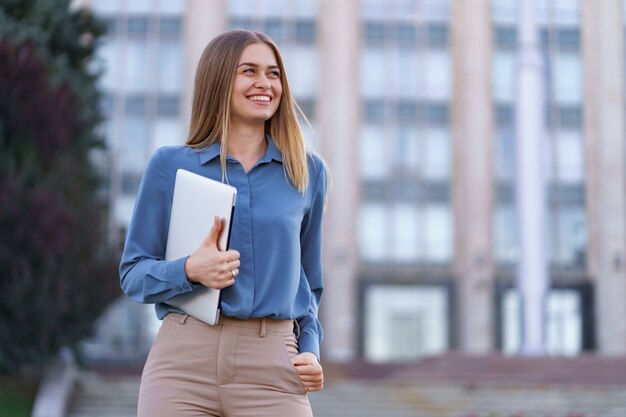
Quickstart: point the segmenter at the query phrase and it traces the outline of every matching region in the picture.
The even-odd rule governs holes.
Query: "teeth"
[[[249,100],[254,101],[264,101],[268,102],[270,101],[270,97],[266,96],[253,96],[249,98]]]

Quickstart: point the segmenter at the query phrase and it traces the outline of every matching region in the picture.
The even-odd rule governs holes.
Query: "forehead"
[[[239,63],[252,63],[260,65],[264,65],[268,66],[273,65],[277,65],[277,61],[274,52],[271,47],[263,43],[254,43],[245,47],[239,59]]]

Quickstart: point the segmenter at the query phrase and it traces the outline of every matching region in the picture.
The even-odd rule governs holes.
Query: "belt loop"
[[[190,316],[186,314],[182,315],[182,316],[179,321],[179,324],[185,324],[187,319]]]
[[[260,337],[263,338],[266,336],[266,330],[267,320],[264,316],[262,319],[261,317],[261,322]]]
[[[295,319],[293,320],[294,324],[294,333],[297,339],[300,335],[300,329],[299,322]]]

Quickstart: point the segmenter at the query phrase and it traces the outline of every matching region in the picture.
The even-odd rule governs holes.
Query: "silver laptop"
[[[222,229],[217,244],[219,251],[228,250],[230,234],[236,199],[237,189],[231,186],[179,168],[176,177],[165,257],[166,260],[175,260],[193,253],[199,246],[211,230],[216,215],[223,220]],[[190,315],[211,325],[217,324],[219,317],[219,303],[220,291],[202,286],[194,291],[171,298],[166,303],[178,308]]]

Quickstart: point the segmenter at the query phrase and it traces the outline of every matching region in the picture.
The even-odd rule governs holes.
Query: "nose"
[[[257,89],[258,88],[266,90],[269,89],[271,85],[269,79],[263,74],[261,74],[257,79],[254,85]]]

